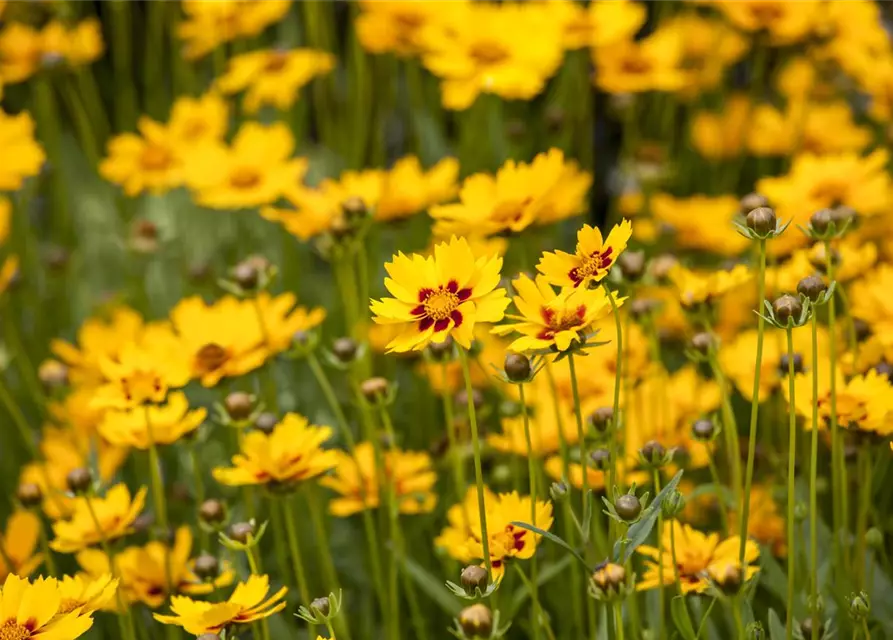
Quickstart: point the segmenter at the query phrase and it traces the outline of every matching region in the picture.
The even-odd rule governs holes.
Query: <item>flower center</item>
[[[608,246],[601,251],[594,252],[583,258],[580,266],[573,268],[569,273],[569,277],[574,283],[575,288],[588,278],[600,276],[608,270],[613,263],[614,259],[613,254],[613,247]]]
[[[195,140],[204,136],[208,129],[207,125],[204,121],[197,118],[189,120],[183,129],[182,137],[187,140]]]
[[[759,25],[766,27],[779,20],[783,17],[784,12],[782,8],[776,4],[768,5],[753,5],[750,10],[752,16]]]
[[[495,65],[506,60],[509,56],[505,48],[501,45],[492,41],[481,41],[473,45],[469,52],[470,57],[480,65],[486,67]]]
[[[448,328],[451,319],[457,327],[464,321],[462,314],[457,308],[471,296],[471,289],[459,289],[458,283],[452,279],[445,287],[441,286],[436,289],[425,288],[420,290],[418,296],[420,304],[412,310],[412,314],[419,319],[419,330],[424,331],[433,325],[436,331],[442,331]]]
[[[638,55],[634,55],[624,59],[621,64],[622,71],[631,74],[643,74],[649,72],[652,68],[652,62],[643,56]]]
[[[261,177],[257,169],[246,167],[240,167],[231,172],[229,181],[231,186],[237,189],[249,189],[255,187],[261,183]]]
[[[452,311],[458,307],[459,301],[458,295],[447,290],[441,290],[431,294],[425,301],[424,306],[426,315],[435,320],[440,320],[449,317]]]
[[[208,373],[218,369],[224,365],[229,357],[226,349],[215,343],[208,343],[200,348],[195,357],[195,368],[200,373]]]
[[[25,626],[21,626],[13,619],[6,621],[0,628],[0,640],[25,640],[31,637],[31,630]],[[32,623],[29,620],[29,625]]]
[[[395,13],[394,18],[398,25],[402,28],[410,30],[422,26],[425,20],[424,16],[419,13],[408,11]]]
[[[134,401],[141,402],[147,399],[154,397],[162,391],[162,384],[159,376],[153,371],[148,371],[136,370],[131,375],[120,378],[121,389],[125,397],[128,402]]]
[[[541,308],[541,314],[544,322],[548,328],[540,332],[538,336],[540,339],[551,340],[557,333],[583,326],[586,313],[586,309],[585,305],[579,305],[576,309],[556,311],[547,307]]]
[[[816,199],[828,205],[826,206],[833,207],[837,206],[845,201],[845,197],[848,191],[848,187],[846,182],[830,180],[818,185],[812,190],[811,195]]]
[[[284,51],[276,51],[271,53],[265,65],[265,71],[273,73],[282,71],[286,66],[288,62],[288,54]]]
[[[172,157],[167,149],[159,145],[153,144],[149,144],[143,150],[140,158],[140,162],[143,168],[149,170],[162,170],[168,168],[171,163]]]

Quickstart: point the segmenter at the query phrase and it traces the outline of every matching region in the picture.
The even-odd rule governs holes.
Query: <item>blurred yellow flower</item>
[[[360,0],[359,5],[361,11],[354,22],[358,39],[365,49],[375,54],[392,53],[402,57],[417,55],[423,51],[420,35],[424,27],[432,23],[438,24],[450,19],[451,14],[464,11],[466,0],[454,0],[450,2],[420,2],[416,0]]]
[[[9,115],[0,108],[0,148],[4,149],[4,159],[0,166],[0,191],[15,191],[21,188],[25,179],[37,175],[40,171],[46,159],[43,149],[35,138],[35,124],[29,113],[23,111],[17,115]]]
[[[229,95],[244,92],[243,105],[246,113],[255,114],[264,106],[271,106],[281,111],[289,110],[300,96],[300,90],[315,77],[329,72],[335,67],[335,57],[322,51],[298,48],[289,50],[274,49],[253,51],[229,58],[227,72],[215,81],[216,87],[224,94]]]
[[[843,428],[857,431],[874,433],[885,438],[893,433],[893,385],[887,376],[873,370],[845,381],[838,367],[836,385],[836,416],[838,424]],[[819,366],[819,376],[818,397],[813,401],[812,384],[812,375],[808,373],[797,374],[795,378],[795,390],[794,407],[797,413],[805,418],[804,425],[807,430],[812,430],[812,412],[814,405],[818,406],[818,429],[827,429],[832,417],[830,374],[829,365]],[[786,400],[790,403],[790,394],[788,385],[781,385]]]
[[[122,187],[125,194],[132,197],[147,192],[154,194],[161,194],[181,186],[184,180],[184,160],[178,152],[178,138],[171,129],[143,115],[136,124],[140,134],[126,133],[117,135],[108,142],[107,157],[102,160],[99,167],[100,175],[105,179]]]
[[[659,30],[651,35],[641,40],[625,40],[608,47],[593,49],[592,54],[596,68],[595,83],[601,89],[610,93],[638,93],[650,91],[672,91],[684,88],[687,78],[682,67],[683,57],[683,40],[679,31]]]
[[[686,198],[676,198],[666,193],[659,193],[652,196],[651,203],[652,216],[672,229],[674,242],[679,248],[706,252],[724,256],[737,256],[750,246],[750,241],[736,231],[732,223],[739,214],[739,199],[732,195],[710,196],[697,195]]]
[[[291,0],[266,0],[259,2],[252,0],[229,0],[222,2],[208,2],[201,0],[184,0],[181,5],[185,18],[178,26],[177,33],[180,38],[185,41],[184,57],[188,60],[193,60],[204,56],[224,43],[259,35],[266,27],[279,21],[287,14],[291,5]]]
[[[59,639],[73,640],[81,636],[89,630],[93,622],[91,615],[75,609],[69,612],[61,611],[62,597],[58,583],[54,578],[39,578],[32,583],[26,578],[10,575],[5,580],[0,591],[0,629],[6,637],[14,640],[31,638],[48,640]]]
[[[752,112],[752,122],[748,137],[748,146],[752,153],[757,156],[774,155],[784,156],[797,152],[812,153],[818,155],[863,150],[871,141],[873,136],[870,130],[855,123],[851,106],[842,100],[828,103],[790,103],[785,113],[769,105],[760,105]]]
[[[780,558],[787,557],[787,535],[785,518],[784,514],[779,513],[779,506],[772,495],[771,487],[756,485],[751,488],[749,500],[748,536],[762,545],[769,547],[773,555]],[[741,530],[737,518],[737,511],[730,511],[729,516],[729,525],[731,530]]]
[[[39,553],[35,553],[42,525],[38,517],[29,511],[18,510],[12,513],[7,520],[0,543],[3,552],[0,556],[0,580],[5,580],[9,575],[13,574],[23,578],[29,577],[43,561],[43,556]]]
[[[605,47],[633,37],[643,26],[647,17],[647,10],[643,4],[627,0],[596,0],[586,6],[571,0],[551,0],[542,4],[544,19],[556,19],[562,23],[563,42],[566,49],[577,49],[589,47]]]
[[[625,249],[632,233],[631,223],[626,219],[614,226],[604,240],[600,229],[585,224],[577,233],[577,242],[574,254],[559,251],[543,253],[537,266],[537,270],[544,275],[548,282],[562,287],[587,288],[600,281],[605,277],[620,255]]]
[[[491,386],[497,382],[491,365],[496,365],[504,360],[506,349],[506,342],[496,337],[484,325],[475,329],[475,340],[472,346],[474,357],[469,359],[469,370],[473,388],[481,389]],[[445,361],[420,362],[416,369],[418,373],[426,378],[432,390],[439,394],[447,393],[450,397],[465,387],[461,363],[457,358],[450,358]],[[381,345],[380,352],[384,352],[385,343]],[[374,325],[380,329],[389,325]],[[395,336],[390,336],[388,342]]]
[[[60,553],[73,553],[104,542],[112,542],[127,535],[132,532],[134,522],[144,507],[147,488],[143,487],[131,498],[131,492],[125,484],[117,484],[109,489],[104,497],[95,496],[91,497],[82,496],[75,499],[71,519],[55,521],[52,526],[56,538],[50,543],[51,548]]]
[[[177,146],[180,156],[188,157],[188,151],[205,143],[222,141],[228,127],[229,108],[225,100],[217,93],[212,91],[195,98],[187,96],[178,97],[172,105],[167,127],[169,142]]]
[[[73,576],[64,576],[60,579],[58,584],[61,601],[59,608],[60,614],[78,611],[80,615],[89,615],[98,610],[108,608],[116,593],[120,581],[112,577],[111,573],[107,572],[92,579],[81,575]]]
[[[736,27],[747,32],[765,32],[769,34],[774,44],[789,44],[807,37],[817,25],[823,3],[816,0],[804,0],[795,4],[782,0],[740,0],[733,2],[727,2],[720,0],[713,0],[705,3],[718,9]]]
[[[56,20],[50,21],[39,31],[28,25],[17,22],[8,22],[0,32],[0,77],[5,83],[14,84],[28,80],[44,67],[50,68],[62,64],[79,66],[91,63],[100,57],[104,49],[100,21],[95,18],[89,18],[68,27]]]
[[[469,487],[462,501],[449,507],[446,514],[448,524],[434,540],[435,548],[440,549],[459,562],[466,563],[472,562],[475,558],[468,549],[468,541],[473,535],[468,514],[478,512],[479,505],[476,487]],[[492,505],[496,500],[496,496],[488,487],[484,486],[484,502],[486,506]]]
[[[532,456],[542,457],[560,450],[561,433],[566,444],[572,445],[577,443],[578,435],[574,416],[570,406],[563,403],[559,405],[560,416],[556,415],[552,398],[546,389],[538,389],[528,400],[534,402],[528,409],[528,415]],[[501,421],[501,432],[489,434],[487,438],[488,445],[498,451],[527,457],[527,448],[523,416],[503,417]],[[559,417],[561,428],[559,432]]]
[[[683,307],[688,308],[701,304],[709,304],[740,287],[751,279],[753,275],[745,265],[736,265],[731,270],[695,271],[679,266],[674,267],[669,273],[669,277],[677,292],[678,298]]]
[[[162,405],[145,405],[123,410],[110,410],[106,412],[98,428],[100,435],[113,445],[134,447],[145,451],[152,445],[171,445],[185,435],[192,432],[200,426],[206,417],[206,409],[200,408],[190,411],[189,404],[185,394],[181,392],[173,392],[167,396],[166,403]]]
[[[679,14],[660,22],[659,31],[665,30],[679,33],[682,43],[682,66],[685,79],[682,93],[683,97],[701,91],[715,88],[721,83],[725,70],[743,58],[749,47],[748,40],[719,19],[707,17],[692,12]]]
[[[750,125],[753,115],[753,108],[749,99],[745,95],[731,94],[725,98],[722,112],[700,111],[693,117],[691,124],[691,136],[694,147],[702,157],[714,160],[734,158],[741,154],[750,129]]]
[[[568,473],[565,474],[563,459],[558,455],[553,455],[546,460],[544,466],[545,473],[555,481],[567,481],[571,487],[581,490],[583,485],[583,465],[577,461],[568,462]],[[632,465],[620,460],[617,465],[615,483],[619,486],[627,486],[634,482],[639,486],[643,486],[649,483],[651,479],[649,471],[634,470]],[[588,488],[593,491],[604,491],[609,474],[606,470],[595,468],[591,461],[587,466]]]
[[[354,457],[343,451],[335,450],[337,458],[333,474],[323,478],[319,483],[340,495],[329,502],[329,512],[336,517],[346,517],[367,509],[374,509],[380,507],[382,490],[379,486],[375,462],[375,452],[371,443],[363,442],[356,445]],[[402,451],[396,448],[383,452],[383,474],[386,481],[393,485],[400,513],[409,514],[429,513],[434,509],[437,499],[434,489],[437,478],[430,456],[423,452]]]

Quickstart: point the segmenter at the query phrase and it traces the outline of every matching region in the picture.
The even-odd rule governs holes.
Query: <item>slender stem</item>
[[[389,615],[391,623],[389,627],[394,640],[398,640],[401,636],[400,627],[400,615],[399,611],[400,597],[398,579],[398,561],[397,554],[400,550],[398,542],[400,536],[399,513],[399,506],[395,483],[385,479],[388,497],[386,508],[389,522],[391,545],[391,562],[389,568],[389,590],[391,610]],[[378,406],[380,419],[385,430],[392,450],[397,445],[392,422],[385,403],[379,401]]]
[[[467,352],[460,347],[458,351],[465,382],[467,401],[467,409],[469,418],[472,440],[475,472],[477,491],[482,543],[486,568],[491,582],[493,578],[487,526],[483,476],[481,460],[481,452],[476,415],[474,404],[474,396],[469,367]]]
[[[295,524],[297,517],[292,500],[286,496],[280,503],[283,518],[285,521],[285,526],[289,549],[292,560],[293,569],[300,596],[303,603],[308,606],[311,601],[306,575],[304,569],[300,546]],[[314,632],[313,624],[309,630],[309,635],[312,636]]]
[[[787,563],[787,573],[786,639],[791,640],[793,636],[793,604],[795,600],[796,541],[795,530],[795,472],[796,450],[796,432],[795,389],[793,330],[789,325],[786,330],[787,336],[788,369],[789,391],[789,433],[787,499],[787,532],[788,536]]]
[[[661,620],[660,637],[665,637],[667,633],[662,622],[666,620],[665,613],[664,579],[663,544],[658,543],[658,582],[659,620]],[[660,473],[656,466],[653,470],[654,495],[659,495],[661,488]],[[658,510],[658,531],[663,532],[663,519],[662,510]]]
[[[155,440],[150,411],[150,405],[146,404],[144,408],[148,442],[151,487],[155,514],[164,536],[169,534],[169,526],[164,491],[164,487],[160,467],[160,460]],[[172,577],[170,553],[170,546],[165,544],[165,577],[168,593],[172,592]]]
[[[712,610],[717,602],[718,598],[714,597],[711,601],[707,609],[704,613],[696,634],[696,638],[700,638]]]
[[[828,304],[829,368],[830,387],[831,421],[832,475],[833,509],[833,533],[832,540],[836,563],[837,571],[844,571],[846,553],[840,538],[847,521],[844,510],[846,487],[843,480],[844,476],[844,462],[842,437],[839,430],[837,410],[836,363],[837,344],[835,300],[833,294]],[[825,242],[826,270],[829,282],[833,282],[834,272],[833,254],[830,239]]]
[[[726,379],[718,360],[715,349],[711,348],[708,353],[708,360],[715,380],[720,388],[721,398],[721,408],[723,423],[723,430],[729,462],[732,488],[736,503],[743,498],[741,464],[737,425],[731,403],[730,395]]]
[[[257,559],[254,548],[246,548],[245,553],[249,566],[250,571],[252,575],[257,575],[260,573]],[[269,622],[267,618],[262,618],[260,625],[261,632],[260,634],[263,640],[269,640],[270,636],[269,627]],[[254,627],[256,634],[256,627]]]
[[[532,442],[530,431],[529,417],[525,400],[524,384],[518,384],[519,398],[521,407],[527,451],[529,486],[529,492],[531,504],[530,524],[536,526],[536,505],[537,501],[536,486],[536,473]],[[539,603],[536,552],[530,557],[531,567],[531,576],[532,584],[530,589],[533,606],[531,612],[533,635],[535,640],[540,638]]]
[[[818,516],[817,493],[818,443],[818,404],[816,400],[818,396],[818,370],[819,362],[817,340],[817,315],[813,312],[811,322],[812,356],[812,424],[810,458],[810,479],[809,483],[810,503],[810,600],[813,605],[817,602],[818,590],[818,545],[817,528]],[[818,608],[812,605],[812,625],[811,640],[818,640],[819,616]]]
[[[745,638],[743,620],[742,622],[741,607],[739,606],[738,597],[731,604],[731,608],[736,631],[736,637],[742,640]]]
[[[576,375],[574,357],[573,353],[569,353],[567,359],[570,373],[570,377],[580,452],[580,459],[582,470],[582,513],[583,521],[586,523],[589,507],[588,453],[587,453],[581,406]],[[587,529],[583,534],[584,543],[588,541],[589,533]]]
[[[708,450],[707,455],[708,466],[711,474],[712,481],[716,490],[717,503],[719,507],[720,518],[724,534],[728,536],[729,530],[728,507],[719,490],[721,484],[714,456],[714,451],[711,444],[706,445]],[[749,503],[749,498],[746,499]]]
[[[860,589],[867,590],[864,582],[866,559],[866,543],[865,539],[868,526],[869,513],[871,505],[872,491],[872,470],[871,451],[868,443],[863,442],[859,444],[857,463],[860,475],[859,502],[856,529],[856,540],[857,550],[855,556],[855,571],[856,581]]]
[[[310,512],[312,525],[316,541],[317,555],[321,561],[323,575],[327,590],[331,593],[339,593],[340,585],[335,568],[331,551],[330,540],[322,516],[324,512],[317,501],[316,486],[308,485],[307,490],[308,507]],[[347,616],[339,616],[336,622],[339,638],[349,639],[350,633],[347,620]]]
[[[338,400],[334,390],[315,352],[311,351],[307,356],[308,363],[324,395],[326,400],[338,423],[343,436],[348,446],[349,450],[352,454],[356,446],[354,437],[345,414]]]
[[[623,342],[623,336],[622,325],[617,306],[614,296],[609,287],[606,280],[603,284],[606,295],[611,305],[615,321],[616,341],[616,361],[613,400],[613,414],[610,441],[610,464],[606,487],[606,491],[609,495],[617,481],[617,441],[621,423],[620,414],[620,390],[622,382]]]
[[[765,321],[761,312],[758,316],[758,326],[753,391],[752,397],[748,446],[748,455],[746,463],[744,494],[739,497],[741,506],[739,565],[744,566],[745,553],[748,534],[748,525],[750,505],[750,496],[753,478],[760,399],[759,398]],[[759,242],[759,264],[757,305],[759,311],[765,297],[766,247],[766,240],[762,238]]]
[[[682,596],[683,594],[680,577],[679,566],[677,560],[675,536],[675,523],[671,521],[670,526],[671,556],[673,561],[674,573],[674,579],[678,595]]]
[[[452,464],[457,501],[464,504],[464,497],[467,484],[462,456],[458,446],[455,427],[455,421],[453,411],[453,399],[449,390],[448,362],[444,361],[441,366],[442,379],[441,386],[441,395],[446,425],[447,436],[449,445],[449,454]]]
[[[197,445],[193,443],[189,446],[190,463],[192,467],[195,496],[195,503],[198,508],[204,503],[206,494],[202,469],[197,454]],[[210,536],[204,527],[199,526],[198,531],[201,549],[203,551],[208,551],[210,544]]]
[[[624,640],[624,627],[623,620],[622,601],[618,599],[614,603],[614,612],[616,636],[617,640]]]
[[[866,617],[863,617],[862,620],[861,625],[863,633],[866,640],[871,640],[871,636]]]

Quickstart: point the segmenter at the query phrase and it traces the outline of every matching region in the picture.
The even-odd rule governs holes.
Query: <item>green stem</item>
[[[810,517],[810,600],[813,605],[817,602],[818,590],[818,539],[817,528],[818,516],[817,493],[818,443],[818,405],[816,401],[818,397],[818,371],[819,361],[817,341],[817,314],[813,312],[811,322],[812,356],[812,426],[810,456],[810,479],[809,483]],[[812,614],[812,625],[811,640],[818,640],[819,618],[819,612],[817,606],[811,606]]]
[[[169,535],[169,524],[160,467],[160,459],[155,441],[150,412],[150,405],[146,404],[144,408],[148,442],[151,488],[155,513],[157,519],[164,536]],[[165,577],[168,593],[172,593],[172,575],[170,553],[170,545],[165,543]]]
[[[660,638],[666,637],[666,629],[663,623],[666,619],[665,614],[664,579],[663,545],[658,543],[658,584],[659,620],[661,621],[660,630]],[[660,474],[659,470],[655,467],[653,471],[654,494],[658,495],[661,489]],[[663,532],[663,519],[662,510],[658,510],[658,531]]]
[[[603,281],[603,286],[607,297],[610,303],[615,322],[616,340],[616,361],[613,400],[613,407],[612,425],[610,437],[610,468],[605,489],[609,496],[617,480],[617,441],[621,423],[620,414],[620,391],[622,382],[623,342],[623,336],[622,325],[617,306],[614,296],[609,287],[607,281]]]
[[[731,403],[730,394],[725,376],[718,361],[715,349],[711,347],[708,354],[709,363],[714,377],[720,389],[721,397],[721,408],[723,423],[723,430],[729,463],[732,489],[736,503],[743,498],[741,464],[737,425]],[[749,502],[749,499],[743,502]]]
[[[250,547],[245,549],[245,553],[249,566],[250,571],[252,575],[258,575],[260,572],[258,565],[258,560],[255,555],[255,547]],[[264,617],[261,621],[260,626],[261,632],[260,634],[263,640],[270,640],[269,623],[268,618]],[[256,627],[254,627],[255,631],[256,633]]]
[[[793,626],[794,618],[793,613],[795,597],[796,544],[795,527],[795,505],[796,501],[795,490],[796,432],[795,389],[793,330],[789,325],[786,330],[787,336],[788,369],[789,391],[789,433],[787,495],[787,534],[788,540],[787,559],[787,573],[786,639],[793,639]]]
[[[385,479],[388,494],[387,511],[391,541],[391,562],[389,568],[389,600],[391,607],[389,618],[391,622],[389,626],[393,640],[399,640],[401,636],[400,627],[400,615],[399,611],[400,597],[398,579],[398,539],[400,535],[399,514],[399,504],[395,484]],[[396,441],[392,422],[385,403],[379,401],[377,405],[379,410],[379,416],[388,438],[392,450],[396,445]]]
[[[449,454],[452,464],[457,501],[463,504],[467,481],[465,475],[465,469],[462,458],[462,454],[458,447],[453,410],[453,398],[450,393],[448,382],[448,362],[444,361],[441,366],[441,395],[446,425],[447,436],[449,445]]]
[[[583,521],[587,523],[589,507],[588,453],[586,447],[581,405],[580,401],[573,353],[569,353],[567,359],[569,368],[575,416],[577,425],[577,430],[580,453],[580,459],[582,470],[582,513]],[[589,531],[582,531],[584,544],[588,541]]]
[[[670,522],[670,529],[671,553],[673,562],[674,572],[674,580],[678,595],[683,596],[684,595],[682,589],[679,570],[679,566],[677,560],[675,533],[675,527],[673,522]],[[662,531],[661,536],[662,538]]]
[[[617,640],[624,640],[624,630],[622,606],[622,601],[618,599],[614,603],[614,612],[616,636]]]
[[[330,409],[333,413],[337,421],[350,453],[353,454],[356,447],[354,436],[344,412],[332,386],[315,352],[311,351],[307,356],[307,361],[317,381]]]
[[[306,575],[304,569],[301,551],[298,537],[295,525],[297,518],[292,500],[286,496],[280,503],[283,518],[285,522],[285,526],[289,549],[292,560],[293,569],[299,593],[302,602],[308,607],[311,600]],[[312,637],[315,628],[311,624],[308,634]]]
[[[741,511],[739,561],[740,566],[744,566],[746,545],[748,534],[748,525],[750,506],[750,496],[753,478],[759,409],[759,397],[765,320],[761,312],[758,316],[758,326],[753,391],[752,397],[748,445],[748,455],[746,465],[744,494],[740,497]],[[759,263],[757,307],[760,308],[765,297],[766,240],[762,238],[759,242]]]
[[[536,526],[537,497],[536,490],[536,472],[529,421],[529,417],[525,401],[524,384],[518,384],[519,398],[522,413],[527,451],[529,483],[529,492],[531,504],[530,524]],[[531,567],[531,576],[532,584],[530,589],[533,606],[531,613],[531,624],[534,639],[539,640],[540,634],[538,585],[536,552],[530,557]]]
[[[870,445],[863,441],[859,446],[857,461],[858,469],[861,477],[859,491],[859,503],[856,527],[856,541],[855,568],[856,584],[863,590],[867,590],[864,580],[866,560],[866,532],[868,528],[868,522],[872,496],[872,466]]]
[[[717,503],[719,507],[720,517],[722,528],[725,535],[728,535],[729,531],[728,506],[719,490],[721,483],[718,471],[714,457],[714,451],[708,443],[707,459],[712,481],[716,490]]]
[[[317,499],[315,486],[308,485],[307,492],[308,506],[316,540],[316,546],[319,551],[317,555],[321,560],[323,576],[327,590],[331,593],[337,593],[341,591],[331,552],[330,540],[322,517],[323,511]],[[350,638],[350,633],[346,616],[338,616],[336,623],[338,630],[338,637],[346,639]]]
[[[116,107],[116,124],[119,131],[125,131],[131,129],[136,119],[136,97],[131,68],[132,62],[132,25],[130,19],[130,9],[127,2],[115,2],[111,4],[112,40],[112,53],[115,81],[116,98],[114,102]]]
[[[741,607],[739,606],[738,597],[731,603],[731,607],[736,631],[736,637],[742,640],[745,638],[744,627],[741,612]]]
[[[828,303],[829,369],[830,386],[832,461],[833,523],[833,534],[832,539],[838,571],[845,571],[844,567],[848,565],[848,552],[840,538],[848,520],[846,513],[846,497],[845,466],[842,436],[839,429],[837,409],[836,359],[837,347],[835,300],[833,294]],[[834,272],[833,254],[830,240],[825,240],[826,271],[829,282],[833,282]]]
[[[192,467],[195,496],[195,503],[199,508],[204,502],[206,496],[202,469],[198,459],[196,448],[196,444],[192,443],[189,448],[190,462]],[[208,551],[210,546],[210,536],[204,527],[200,526],[198,528],[201,551]]]
[[[483,476],[481,460],[481,452],[476,415],[474,404],[474,396],[469,367],[467,351],[459,347],[458,352],[464,378],[467,398],[467,408],[469,419],[472,439],[475,474],[477,488],[481,535],[485,563],[489,578],[493,581],[492,566],[489,545],[489,539],[487,525]]]

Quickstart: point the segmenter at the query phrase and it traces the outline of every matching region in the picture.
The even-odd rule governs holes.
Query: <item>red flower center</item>
[[[463,320],[462,314],[457,308],[471,296],[471,288],[460,289],[456,281],[452,280],[445,286],[441,285],[436,289],[424,288],[419,291],[418,297],[420,304],[412,310],[412,314],[419,319],[419,331],[425,331],[433,325],[436,331],[442,331],[448,328],[451,319],[455,326],[460,326]]]

